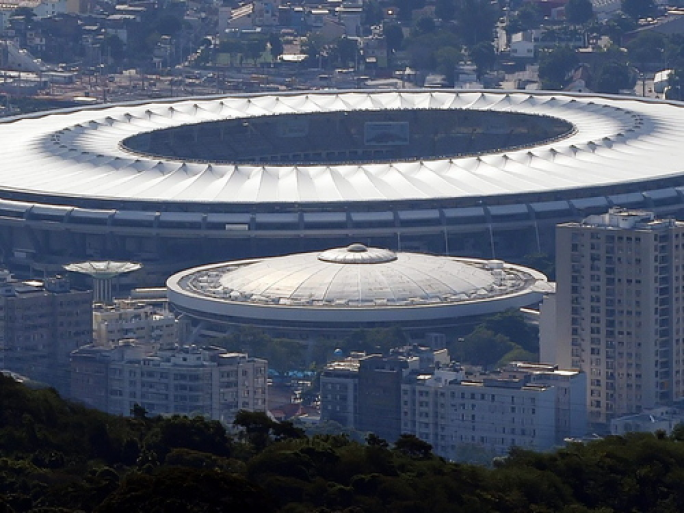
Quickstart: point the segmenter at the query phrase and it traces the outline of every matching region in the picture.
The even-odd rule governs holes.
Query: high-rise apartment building
[[[606,424],[612,417],[633,413],[680,399],[684,395],[682,341],[684,337],[681,322],[684,293],[682,279],[684,260],[684,223],[671,220],[658,220],[653,213],[613,208],[607,214],[590,216],[582,222],[562,224],[557,227],[557,288],[549,312],[555,312],[555,319],[542,319],[542,360],[553,361],[563,368],[579,368],[588,375],[587,401],[591,423]]]

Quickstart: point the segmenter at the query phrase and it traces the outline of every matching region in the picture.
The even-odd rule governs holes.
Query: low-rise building
[[[113,414],[128,415],[135,404],[139,404],[151,415],[166,414],[202,415],[215,420],[231,421],[237,411],[241,409],[265,412],[267,403],[267,362],[241,353],[231,353],[216,347],[202,348],[190,347],[160,350],[151,355],[146,355],[143,346],[128,343],[115,347],[86,347],[74,352],[71,359],[72,379],[72,395],[87,404]]]
[[[680,407],[661,407],[645,411],[638,414],[624,416],[613,419],[610,423],[610,430],[612,435],[623,435],[633,432],[648,432],[653,433],[660,431],[670,434],[675,426],[684,423],[684,410]]]
[[[449,459],[457,459],[465,446],[477,446],[491,453],[505,454],[512,445],[536,450],[546,450],[563,443],[566,438],[584,436],[587,426],[586,376],[577,370],[561,370],[551,365],[515,362],[496,372],[481,374],[468,373],[457,362],[439,363],[437,368],[421,367],[417,356],[391,356],[373,355],[359,359],[349,358],[329,364],[321,375],[321,420],[334,420],[348,427],[372,432],[392,443],[402,433],[412,434],[432,445],[435,453]]]
[[[411,374],[402,385],[402,432],[412,434],[432,444],[435,453],[449,459],[458,459],[459,450],[464,446],[477,445],[493,453],[504,454],[513,446],[534,450],[547,450],[561,443],[566,433],[576,436],[584,435],[585,427],[573,426],[577,431],[562,429],[559,425],[559,396],[563,396],[564,387],[536,380],[533,372],[525,373],[518,377],[510,377],[499,374],[489,374],[476,379],[461,379],[458,373],[452,370],[432,373]],[[586,404],[576,402],[572,410],[586,419]],[[578,388],[582,388],[583,377],[575,370]]]
[[[95,345],[106,347],[117,346],[122,339],[134,339],[140,344],[154,349],[174,347],[178,342],[177,322],[175,316],[166,309],[161,309],[133,300],[118,300],[112,305],[100,304],[96,305],[93,311],[93,341]]]

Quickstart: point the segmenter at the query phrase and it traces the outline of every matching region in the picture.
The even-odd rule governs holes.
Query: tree
[[[618,94],[623,89],[627,89],[633,86],[629,67],[623,63],[615,61],[609,61],[600,67],[593,89],[599,93],[603,93]]]
[[[374,433],[369,433],[366,438],[366,442],[368,446],[374,446],[384,448],[388,448],[389,446],[388,442],[384,439],[378,436]]]
[[[363,6],[362,17],[363,21],[362,22],[364,26],[374,26],[379,25],[382,21],[384,16],[382,7],[377,0],[371,0],[364,2]]]
[[[230,38],[219,43],[219,47],[218,49],[219,53],[224,53],[229,55],[230,64],[233,65],[234,57],[244,52],[244,46],[243,42],[237,39]]]
[[[316,33],[309,33],[306,37],[302,44],[302,51],[307,57],[307,65],[310,67],[316,66],[323,67],[322,58],[324,51],[324,44],[320,35]]]
[[[341,66],[346,68],[350,63],[355,64],[358,59],[358,45],[355,39],[343,37],[336,42],[336,50]]]
[[[566,82],[568,76],[579,63],[579,60],[574,50],[568,46],[560,46],[547,51],[540,56],[539,71],[539,75],[544,89],[554,89],[558,90],[562,89]]]
[[[434,19],[431,17],[424,16],[417,20],[413,30],[413,35],[418,36],[435,32],[436,26]]]
[[[459,0],[457,4],[456,17],[457,26],[466,46],[473,46],[482,41],[492,41],[494,34],[494,28],[499,17],[499,12],[497,6],[487,0]]]
[[[409,457],[423,459],[429,458],[432,454],[432,445],[411,434],[402,434],[394,444],[394,449],[399,452],[404,454]]]
[[[618,45],[621,44],[621,40],[623,35],[635,29],[637,25],[634,19],[621,13],[619,13],[610,19],[603,25],[602,34],[606,35],[610,38],[612,42]]]
[[[115,34],[107,34],[104,39],[102,50],[103,55],[105,55],[110,58],[115,62],[120,62],[124,58],[125,54],[125,45],[121,38]]]
[[[514,343],[531,352],[538,352],[539,347],[538,340],[538,328],[529,325],[520,311],[515,309],[510,309],[486,318],[482,324],[484,328],[494,333],[504,335]]]
[[[114,493],[109,494],[101,505],[96,509],[105,513],[127,511],[148,511],[153,512],[172,511],[194,513],[210,511],[250,511],[267,513],[277,511],[270,493],[258,485],[250,483],[243,477],[230,473],[212,469],[199,469],[183,467],[167,467],[152,475],[137,473],[131,474]]]
[[[457,343],[453,352],[457,359],[465,363],[487,367],[492,367],[509,352],[516,347],[509,338],[501,334],[499,334],[487,329],[483,326],[478,326],[473,332],[467,335]]]
[[[654,0],[622,0],[621,5],[621,10],[626,14],[635,20],[642,18],[654,16],[657,11]]]
[[[440,19],[444,21],[452,21],[456,14],[456,7],[455,0],[437,0],[435,7],[435,16]]]
[[[455,67],[463,60],[463,56],[460,50],[451,46],[447,46],[438,49],[435,55],[437,66],[436,68],[439,73],[444,75],[449,84],[453,85],[455,80]]]
[[[480,80],[486,71],[490,69],[496,63],[496,54],[493,46],[490,42],[484,41],[472,47],[469,52],[471,61],[475,64],[476,67],[477,79]]]
[[[135,403],[131,409],[130,411],[131,415],[134,419],[141,420],[146,420],[147,418],[147,410],[139,404]]]
[[[398,24],[392,23],[384,24],[383,31],[386,41],[388,52],[391,53],[401,49],[404,37],[402,28]]]
[[[425,6],[425,0],[396,0],[395,4],[398,7],[399,11],[398,15],[400,19],[404,21],[408,21],[411,19],[413,10],[420,9]]]
[[[254,66],[256,66],[258,60],[266,49],[266,39],[262,37],[255,37],[246,41],[245,50],[245,56],[253,61]]]
[[[675,69],[668,77],[668,85],[665,90],[665,96],[667,99],[678,100],[684,100],[684,69]]]
[[[665,59],[668,67],[673,68],[679,68],[684,67],[684,34],[672,34],[667,38],[665,48]]]
[[[178,33],[182,28],[182,20],[176,16],[169,14],[162,14],[158,19],[156,25],[156,31],[163,35],[172,36]]]
[[[283,44],[280,38],[277,33],[273,32],[269,34],[268,42],[270,49],[270,53],[273,59],[276,60],[283,54],[284,48]]]
[[[665,36],[661,34],[651,31],[646,31],[638,34],[638,36],[627,45],[627,53],[630,63],[644,69],[651,63],[658,63],[662,62],[666,44]]]
[[[512,34],[528,30],[539,28],[543,20],[543,14],[536,3],[529,2],[522,5],[510,20],[506,30],[509,34]]]
[[[236,415],[233,424],[237,427],[242,428],[246,440],[258,451],[263,450],[268,444],[270,440],[270,433],[275,424],[266,414],[259,412],[252,412],[245,410],[239,410]]]
[[[593,18],[593,6],[590,0],[569,0],[565,7],[565,14],[566,18],[569,22],[577,25],[581,25],[586,23]]]

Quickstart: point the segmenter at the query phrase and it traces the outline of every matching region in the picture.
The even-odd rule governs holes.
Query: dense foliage
[[[220,423],[187,417],[148,418],[140,407],[135,409],[133,418],[113,417],[61,400],[53,390],[30,390],[8,378],[1,377],[0,390],[0,511],[191,512],[222,511],[293,512],[529,512],[594,512],[631,511],[668,513],[684,510],[684,429],[676,429],[672,436],[644,434],[609,438],[588,444],[574,444],[547,455],[514,449],[508,457],[497,459],[493,469],[450,463],[432,455],[430,445],[408,434],[391,444],[371,434],[364,445],[341,435],[304,436],[302,431],[288,423],[276,423],[261,414],[243,412],[236,418],[236,431],[231,435]]]
[[[539,345],[539,339],[538,328],[525,322],[523,314],[518,310],[510,310],[483,318],[474,328],[471,332],[449,344],[448,349],[453,358],[462,363],[482,366],[491,369],[496,369],[512,361],[538,361]]]

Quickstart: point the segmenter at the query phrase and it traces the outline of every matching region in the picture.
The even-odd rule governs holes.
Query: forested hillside
[[[343,436],[307,436],[289,423],[276,424],[262,415],[242,412],[236,420],[241,432],[231,437],[220,423],[196,418],[148,418],[143,409],[136,409],[134,418],[116,418],[62,400],[51,390],[31,390],[3,376],[0,380],[0,512],[201,512],[409,512],[413,513],[466,512],[684,512],[684,430],[677,429],[671,437],[642,434],[574,445],[546,455],[514,450],[509,457],[498,459],[492,469],[449,463],[432,455],[428,444],[406,435],[391,445],[371,434],[367,444],[356,443]]]

